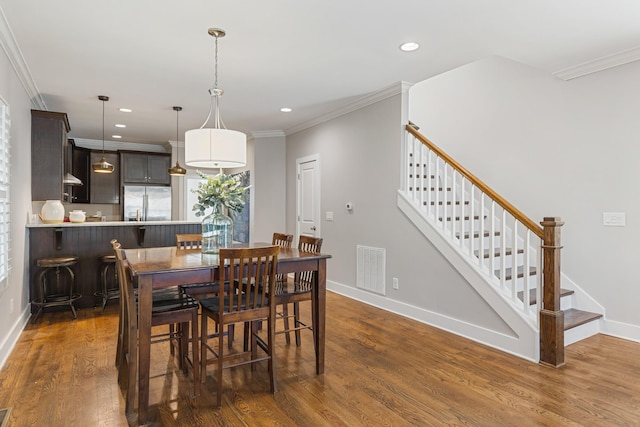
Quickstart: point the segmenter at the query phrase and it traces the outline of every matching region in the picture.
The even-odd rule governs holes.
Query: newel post
[[[540,314],[540,363],[555,367],[564,365],[564,314],[560,307],[560,295],[561,273],[560,263],[561,237],[561,228],[565,223],[558,217],[545,217],[541,223],[543,227],[543,242],[542,246],[543,266],[543,304]]]

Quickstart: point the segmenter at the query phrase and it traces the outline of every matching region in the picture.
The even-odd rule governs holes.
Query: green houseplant
[[[233,220],[227,214],[234,216],[242,212],[245,205],[246,190],[250,187],[243,187],[244,172],[239,174],[227,175],[222,172],[216,175],[209,175],[197,170],[198,175],[207,181],[198,184],[198,188],[191,191],[197,195],[198,201],[192,209],[197,217],[204,216],[202,223],[202,253],[218,253],[220,248],[231,247],[233,240]],[[212,207],[212,211],[208,216],[205,212]]]

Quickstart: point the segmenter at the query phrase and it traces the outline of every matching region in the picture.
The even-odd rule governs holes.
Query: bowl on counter
[[[86,214],[84,211],[80,210],[74,210],[69,213],[69,218],[70,222],[75,223],[80,223],[85,222],[86,218]]]

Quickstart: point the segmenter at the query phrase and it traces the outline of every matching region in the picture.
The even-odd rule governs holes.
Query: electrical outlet
[[[399,288],[399,279],[394,277],[393,280],[393,289],[398,290]]]

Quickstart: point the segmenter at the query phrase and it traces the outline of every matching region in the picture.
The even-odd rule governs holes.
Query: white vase
[[[51,224],[62,223],[64,220],[65,211],[63,206],[60,200],[47,200],[43,206],[41,210],[41,217],[42,221],[46,224]]]
[[[74,223],[78,223],[85,222],[86,218],[86,214],[84,211],[80,210],[73,210],[73,211],[69,213],[69,218],[70,222]]]

